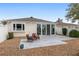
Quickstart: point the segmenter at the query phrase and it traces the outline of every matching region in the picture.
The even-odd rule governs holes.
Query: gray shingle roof
[[[30,18],[23,18],[13,19],[7,20],[10,21],[31,21],[42,22],[51,22],[52,24],[52,21],[49,21],[36,18],[32,17],[28,17]]]

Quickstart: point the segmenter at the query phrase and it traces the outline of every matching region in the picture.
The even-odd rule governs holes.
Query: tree
[[[70,7],[65,11],[67,11],[67,15],[66,16],[67,20],[72,20],[72,22],[76,22],[74,21],[79,20],[79,4],[77,3],[72,3],[68,5]]]
[[[7,21],[1,21],[3,25],[6,25],[7,23]]]

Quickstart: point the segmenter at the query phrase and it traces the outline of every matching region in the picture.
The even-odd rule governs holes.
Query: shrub
[[[9,32],[8,35],[8,39],[12,39],[14,37],[13,32]]]
[[[69,36],[72,37],[79,37],[79,31],[75,30],[71,30],[69,33]]]
[[[67,35],[67,29],[66,28],[62,28],[62,33],[63,35]]]

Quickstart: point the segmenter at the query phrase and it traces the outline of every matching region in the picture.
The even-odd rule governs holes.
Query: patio
[[[21,39],[20,43],[21,44],[19,45],[24,44],[24,48],[22,49],[27,49],[40,47],[50,46],[55,45],[67,44],[67,43],[63,41],[68,40],[75,39],[73,38],[72,38],[64,36],[54,35],[50,35],[52,36],[40,36],[40,39],[38,40],[36,40],[32,42],[27,42],[26,39]]]

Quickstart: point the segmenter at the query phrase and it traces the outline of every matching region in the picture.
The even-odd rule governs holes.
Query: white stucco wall
[[[0,42],[2,42],[7,39],[8,34],[8,30],[7,25],[3,26],[5,25],[0,24]]]
[[[56,33],[62,35],[62,28],[67,28],[67,35],[69,35],[69,32],[74,29],[74,30],[78,30],[79,31],[79,26],[71,25],[62,25],[64,26],[60,25],[56,25],[55,27]],[[78,28],[76,28],[77,26]]]
[[[37,24],[52,24],[54,23],[44,22],[36,22],[32,21],[32,22],[27,21],[29,22],[25,21],[10,21],[12,22],[8,24],[8,31],[10,32],[14,32],[14,37],[21,37],[26,36],[26,34],[32,35],[32,33],[37,33]],[[25,31],[13,31],[13,24],[25,24]]]
[[[31,22],[19,21],[12,21],[12,22],[8,24],[8,31],[10,32],[14,32],[14,37],[22,37],[27,35],[25,34],[37,33],[37,29],[35,28],[37,28],[37,24],[35,22]],[[13,28],[13,24],[24,24],[25,26],[25,30],[23,31],[14,31]]]
[[[68,30],[67,36],[69,34],[70,30],[74,29],[79,30],[79,28],[77,28],[77,29],[72,25],[72,27],[70,26],[70,29],[69,26],[63,26],[64,27],[56,25],[57,24],[52,22],[52,23],[49,22],[34,22],[33,20],[32,22],[27,22],[27,21],[11,21],[11,23],[8,24],[8,30],[9,32],[14,32],[14,35],[15,37],[23,37],[23,36],[26,36],[26,34],[29,34],[32,35],[32,33],[37,33],[37,24],[54,24],[55,25],[55,33],[58,34],[62,35],[62,28],[67,28]],[[13,31],[13,24],[25,24],[25,31]],[[50,31],[51,31],[51,30]],[[51,33],[51,32],[50,33]]]
[[[32,35],[30,34],[35,33],[37,33],[37,24],[35,23],[28,23],[24,26],[27,26],[25,27],[26,31],[25,29],[26,34]]]
[[[55,27],[56,34],[57,34],[61,35],[62,33],[62,28],[60,27]]]

